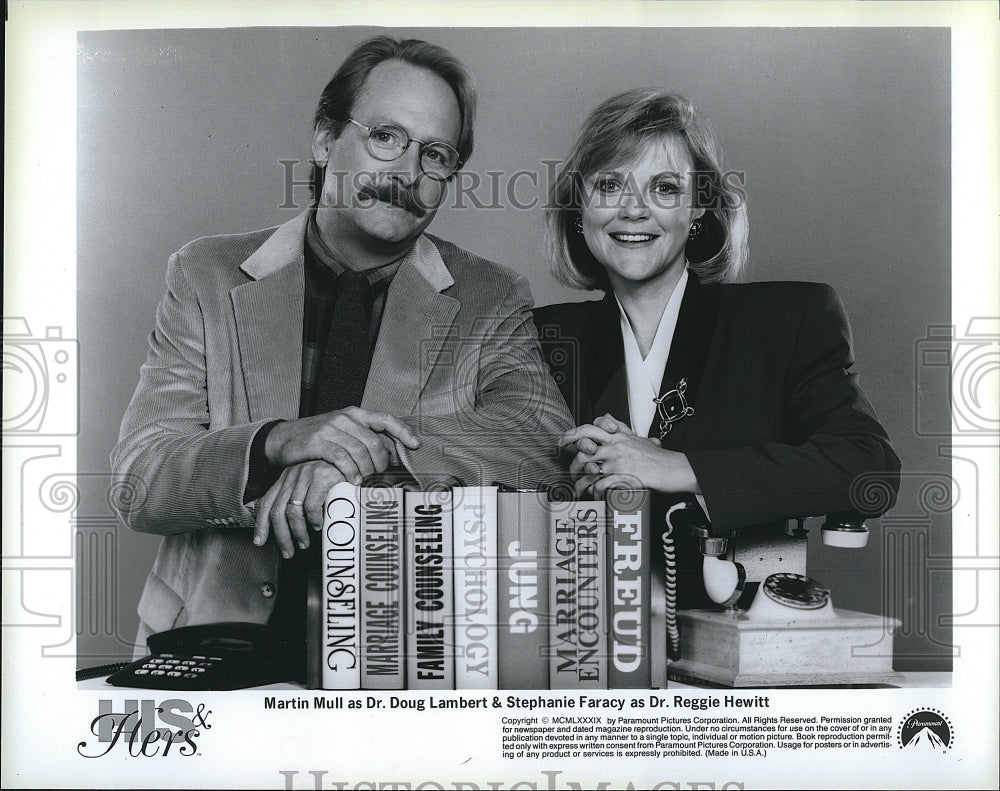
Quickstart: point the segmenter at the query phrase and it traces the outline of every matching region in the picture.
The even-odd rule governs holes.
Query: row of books
[[[320,641],[319,668],[311,667],[306,686],[328,689],[474,689],[651,688],[649,492],[638,490],[611,490],[605,500],[584,500],[494,486],[444,486],[422,491],[412,480],[365,481],[362,485],[337,484],[328,497],[322,535],[321,622],[311,624],[311,634]]]

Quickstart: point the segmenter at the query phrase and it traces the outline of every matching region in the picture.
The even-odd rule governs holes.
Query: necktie
[[[371,362],[370,337],[371,331],[372,295],[369,279],[365,274],[347,270],[336,279],[337,299],[329,326],[326,347],[322,361],[316,407],[317,414],[353,406],[360,406]]]

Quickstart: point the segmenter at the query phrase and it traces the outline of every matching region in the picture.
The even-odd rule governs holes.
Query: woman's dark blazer
[[[689,277],[660,391],[671,391],[682,378],[687,380],[686,397],[695,413],[676,422],[663,441],[663,447],[685,453],[697,477],[715,532],[793,518],[853,510],[869,515],[881,514],[895,502],[900,463],[852,369],[853,359],[850,327],[842,305],[832,288],[823,284],[792,282],[704,285]],[[578,424],[588,423],[607,412],[629,423],[625,362],[617,303],[610,293],[602,300],[537,307],[534,314],[546,359]],[[659,419],[655,417],[648,436],[658,436]]]

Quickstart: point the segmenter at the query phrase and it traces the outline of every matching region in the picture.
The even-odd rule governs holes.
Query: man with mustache
[[[184,625],[219,621],[286,622],[302,618],[301,564],[316,548],[325,497],[333,484],[403,464],[421,483],[446,473],[469,485],[498,481],[523,488],[559,472],[555,441],[572,420],[541,358],[530,315],[531,297],[523,277],[426,233],[455,173],[471,155],[476,94],[464,66],[446,50],[424,42],[379,36],[356,47],[325,88],[316,111],[313,142],[315,206],[277,229],[194,240],[172,256],[148,356],[113,454],[114,471],[132,484],[137,494],[119,513],[132,529],[165,536],[140,602],[139,652],[149,634]]]

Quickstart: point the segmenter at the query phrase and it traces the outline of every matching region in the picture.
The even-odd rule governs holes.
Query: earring
[[[698,238],[703,231],[703,226],[701,218],[697,218],[692,224],[689,231],[689,240],[694,240]]]
[[[580,215],[575,219],[574,226],[577,233],[582,234],[583,232],[583,228],[582,215]]]

